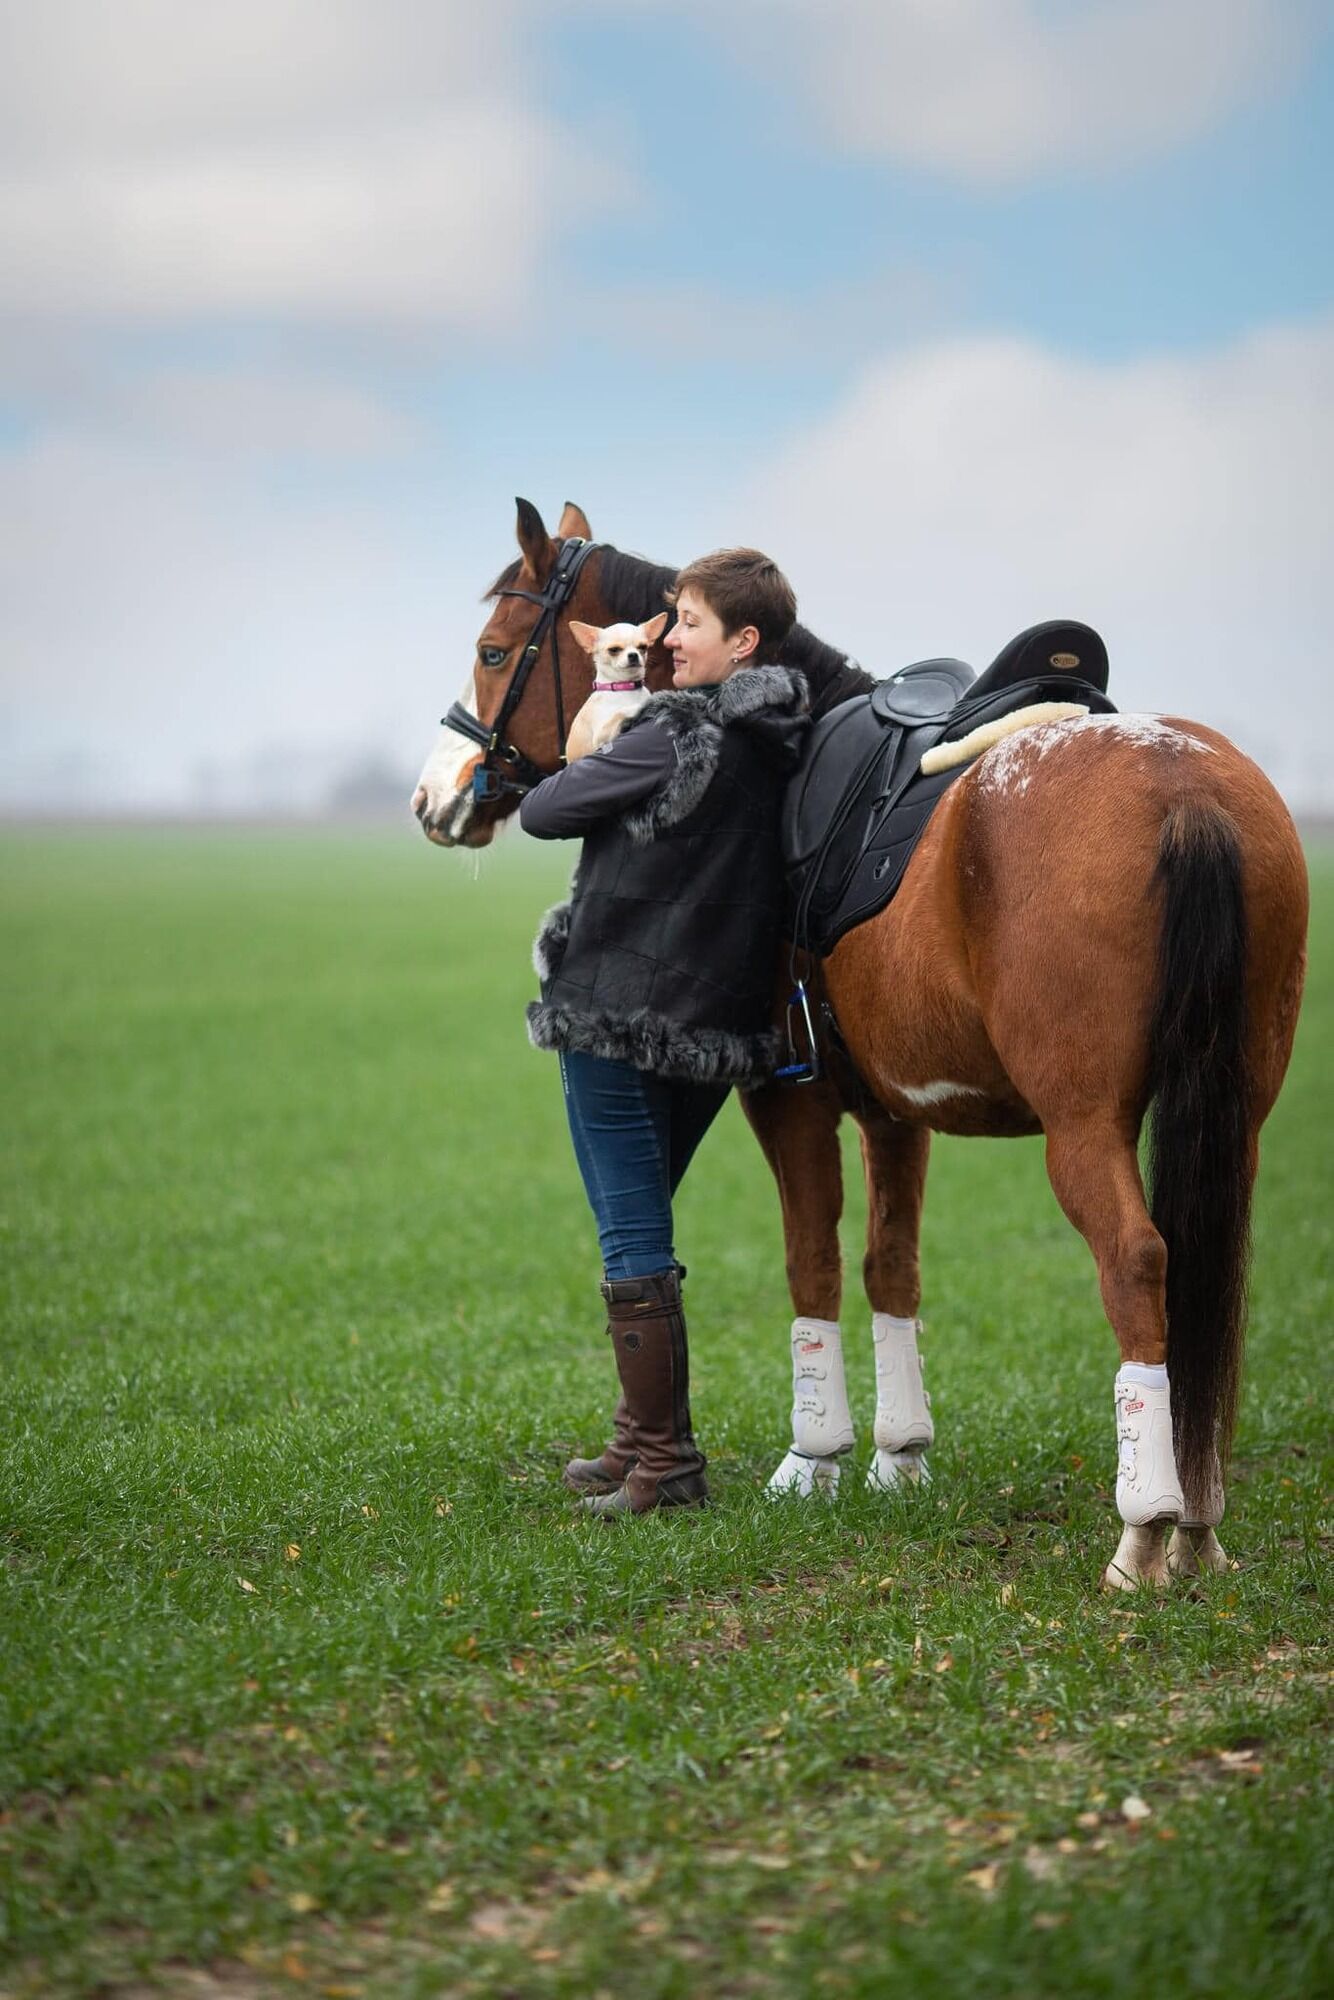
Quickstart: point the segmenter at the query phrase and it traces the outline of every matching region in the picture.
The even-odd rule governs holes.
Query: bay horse
[[[1121,1538],[1103,1581],[1125,1590],[1229,1567],[1217,1536],[1239,1384],[1258,1138],[1289,1063],[1303,985],[1308,898],[1304,857],[1289,813],[1261,770],[1215,730],[1175,718],[1111,715],[1036,725],[987,750],[942,796],[892,903],[839,941],[818,972],[844,1045],[819,1081],[742,1091],[742,1104],[778,1183],[794,1312],[837,1331],[842,1292],[840,1116],[859,1123],[870,1207],[863,1277],[877,1332],[907,1329],[908,1347],[878,1366],[918,1368],[913,1329],[920,1303],[919,1231],[931,1133],[1045,1137],[1047,1173],[1059,1204],[1090,1247],[1122,1363],[1115,1384]],[[443,846],[484,847],[527,786],[559,766],[566,723],[589,693],[589,660],[565,630],[572,615],[598,626],[660,611],[675,572],[593,541],[584,511],[567,502],[553,539],[531,503],[517,502],[518,556],[493,585],[463,694],[424,769],[412,805],[428,838]],[[778,657],[806,674],[815,716],[875,684],[843,655],[797,626]],[[918,1465],[930,1420],[909,1439],[876,1431],[881,1484]],[[1151,1204],[1140,1176],[1136,1141],[1151,1111]],[[668,686],[671,668],[659,645],[649,666],[649,688]]]

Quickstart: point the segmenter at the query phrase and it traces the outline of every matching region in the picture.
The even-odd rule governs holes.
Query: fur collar
[[[625,815],[624,824],[632,839],[643,845],[653,840],[661,831],[687,817],[700,804],[717,769],[724,728],[765,712],[798,715],[808,707],[807,683],[801,672],[774,663],[740,670],[713,689],[667,689],[653,695],[625,725],[622,732],[652,723],[666,729],[674,739],[677,755],[676,769],[648,800]]]

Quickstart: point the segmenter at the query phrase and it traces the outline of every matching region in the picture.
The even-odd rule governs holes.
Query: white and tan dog
[[[568,763],[587,755],[609,742],[650,697],[644,683],[651,649],[666,628],[669,613],[663,612],[639,626],[619,622],[600,629],[578,620],[571,620],[569,629],[579,645],[592,656],[594,671],[593,691],[574,719],[567,738],[566,755]]]

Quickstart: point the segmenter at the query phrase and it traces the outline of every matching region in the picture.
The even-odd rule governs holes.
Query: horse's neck
[[[609,620],[625,620],[642,623],[665,608],[677,571],[607,546],[602,551],[599,580]],[[847,657],[798,624],[778,652],[779,663],[800,669],[810,688],[812,714],[818,718],[839,703],[875,686],[875,678],[849,662]],[[656,688],[670,684],[670,668],[658,646],[647,678],[650,686]]]

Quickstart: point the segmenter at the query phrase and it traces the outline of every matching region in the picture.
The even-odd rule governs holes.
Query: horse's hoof
[[[1227,1574],[1232,1567],[1211,1525],[1193,1523],[1178,1525],[1172,1532],[1166,1551],[1167,1564],[1172,1576],[1181,1579],[1192,1579],[1204,1574]]]
[[[1170,1580],[1164,1542],[1166,1522],[1158,1521],[1139,1526],[1126,1525],[1115,1555],[1104,1572],[1103,1583],[1108,1590],[1132,1591],[1144,1588],[1163,1590],[1169,1586]]]
[[[929,1483],[931,1475],[923,1452],[919,1450],[892,1451],[881,1448],[875,1451],[865,1483],[868,1491],[883,1493],[901,1492],[904,1488]]]
[[[790,1449],[767,1483],[764,1493],[771,1499],[788,1498],[833,1497],[837,1490],[841,1469],[837,1457],[816,1457],[801,1453],[795,1449]]]

